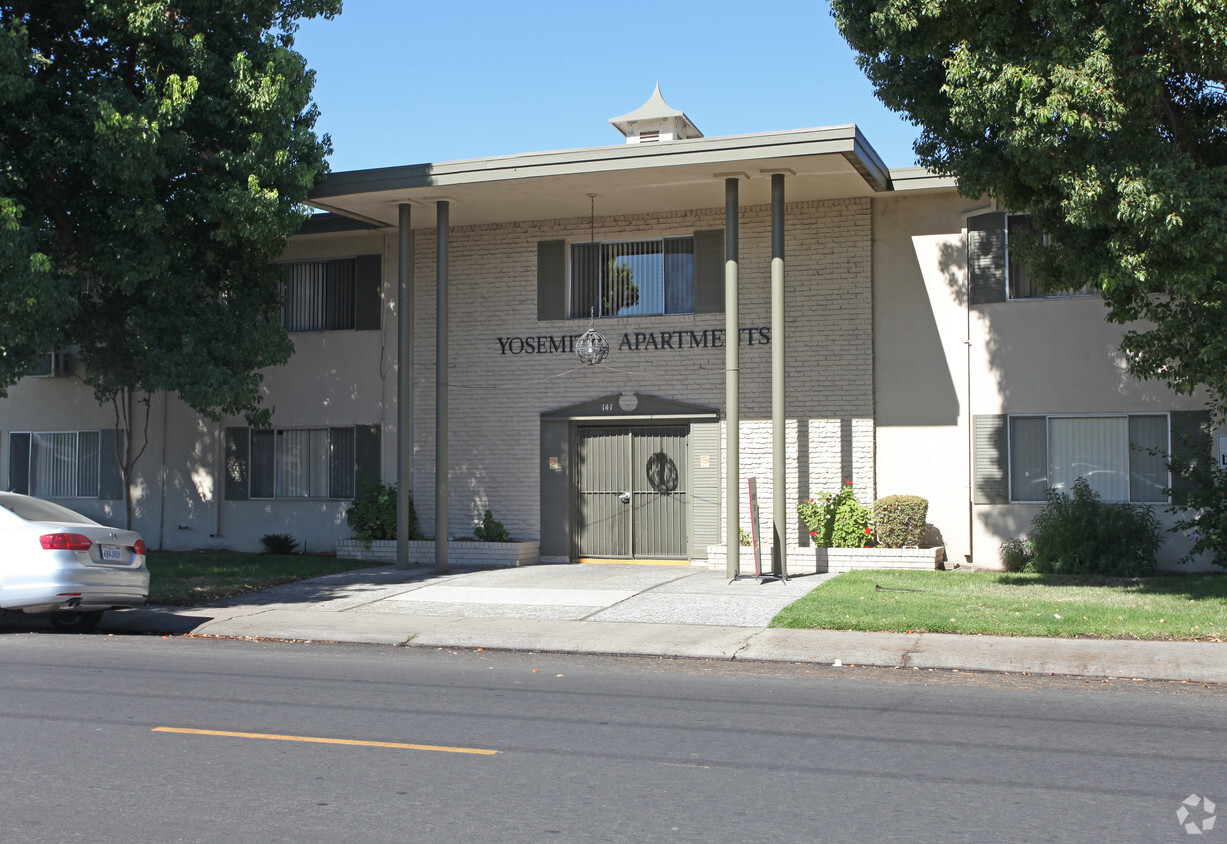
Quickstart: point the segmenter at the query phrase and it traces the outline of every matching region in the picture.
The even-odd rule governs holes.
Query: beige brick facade
[[[587,369],[569,351],[514,355],[508,340],[581,334],[588,320],[537,321],[537,242],[545,240],[617,240],[680,235],[724,226],[723,208],[683,213],[606,217],[501,225],[451,228],[449,253],[450,533],[465,536],[489,507],[517,538],[536,538],[540,533],[538,424],[540,413],[626,390],[724,410],[724,348],[653,348],[645,339],[635,351],[636,334],[654,334],[658,346],[666,333],[723,331],[724,314],[605,318],[596,326],[609,340],[613,352],[603,366]],[[800,498],[851,479],[864,501],[874,495],[871,224],[870,201],[858,199],[794,204],[787,207],[786,312],[789,512]],[[434,522],[435,231],[415,232],[415,506],[424,526]],[[741,344],[741,478],[758,477],[761,513],[771,514],[770,348],[756,331]],[[751,207],[740,210],[740,316],[743,329],[770,328],[770,208]],[[795,518],[789,528],[794,543],[805,535]],[[743,506],[743,524],[748,528],[749,510]]]

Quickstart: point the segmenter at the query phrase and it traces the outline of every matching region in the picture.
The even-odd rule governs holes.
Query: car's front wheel
[[[53,613],[50,617],[51,624],[58,630],[66,632],[87,632],[97,627],[102,617],[103,610],[93,611],[67,611]]]

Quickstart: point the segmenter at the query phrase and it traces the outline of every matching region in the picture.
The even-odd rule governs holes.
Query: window
[[[1014,254],[1007,250],[1006,256],[1008,275],[1009,299],[1043,298],[1029,272],[1027,265],[1022,260],[1017,260]],[[1025,215],[1008,215],[1006,219],[1007,245],[1022,233],[1034,234],[1034,229],[1030,217]]]
[[[380,476],[380,428],[377,424],[340,427],[252,430],[244,427],[227,428],[225,432],[226,471],[224,488],[226,499],[233,501],[256,499],[354,499],[364,480],[378,481]]]
[[[1077,477],[1083,477],[1103,499],[1111,501],[1164,502],[1168,500],[1165,490],[1170,485],[1165,458],[1169,444],[1168,415],[1139,414],[1112,416],[1015,416],[1009,418],[1009,498],[1014,501],[1043,501],[1048,487],[1069,491]]]
[[[679,237],[612,243],[578,243],[571,246],[571,317],[576,318],[694,313],[694,237]]]
[[[322,428],[318,429],[282,429],[251,432],[251,498],[321,498],[346,499],[355,497],[355,460],[353,428]]]
[[[693,231],[692,235],[618,242],[569,244],[564,239],[537,242],[537,320],[587,319],[591,317],[723,313],[724,305],[725,246],[723,229]]]
[[[285,285],[285,303],[283,307],[283,321],[288,331],[309,331],[350,329],[354,327],[354,303],[355,261],[349,259],[291,264],[288,268],[288,275]]]
[[[969,217],[967,221],[968,274],[970,303],[974,305],[1015,300],[1029,300],[1089,295],[1096,295],[1096,291],[1089,287],[1077,291],[1046,294],[1040,293],[1024,262],[1015,259],[1009,246],[1010,239],[1034,231],[1029,215],[994,212]]]
[[[100,497],[101,460],[100,431],[84,431],[11,433],[9,458],[10,490],[43,498],[71,498]]]
[[[349,258],[293,263],[286,266],[282,320],[287,330],[293,332],[336,330],[377,330],[380,326],[380,278],[382,259],[377,255]]]
[[[1095,291],[1089,285],[1078,290],[1045,294],[1039,290],[1036,281],[1031,277],[1026,263],[1017,259],[1012,251],[1007,250],[1006,258],[1010,300],[1026,299],[1065,298],[1076,296],[1094,295]],[[1013,214],[1006,217],[1006,230],[1007,244],[1023,233],[1032,234],[1036,233],[1029,215]],[[1042,241],[1046,246],[1050,241],[1047,234],[1041,234]]]

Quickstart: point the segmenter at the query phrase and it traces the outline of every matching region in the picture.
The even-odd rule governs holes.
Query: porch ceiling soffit
[[[715,419],[719,417],[718,409],[640,393],[623,394],[619,393],[542,413],[540,418],[557,420],[614,421],[621,419]]]
[[[319,209],[393,228],[397,225],[398,205],[409,202],[424,211],[411,215],[413,228],[434,228],[435,216],[429,209],[439,198],[449,199],[451,226],[587,217],[590,212],[589,194],[597,194],[596,213],[600,216],[723,207],[725,186],[719,172],[749,173],[740,190],[741,205],[764,205],[770,203],[770,172],[791,171],[786,192],[789,202],[870,196],[891,189],[890,173],[854,125],[816,129],[643,144],[634,144],[335,173],[314,189],[308,202]]]

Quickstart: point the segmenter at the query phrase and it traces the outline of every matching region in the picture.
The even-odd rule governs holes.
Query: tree
[[[922,129],[915,149],[923,165],[957,178],[963,195],[994,197],[1011,210],[1028,212],[1050,241],[1024,240],[1018,250],[1043,291],[1077,290],[1088,284],[1103,292],[1109,321],[1128,326],[1121,345],[1134,375],[1162,381],[1181,394],[1208,387],[1212,409],[1223,419],[1227,390],[1227,30],[1227,6],[1217,0],[1151,0],[1123,3],[1082,0],[831,0],[834,18],[885,105],[906,115]]]
[[[270,411],[261,404],[259,369],[288,361],[292,346],[280,320],[281,276],[273,262],[303,220],[306,193],[325,174],[329,140],[313,133],[317,112],[310,99],[314,77],[292,45],[298,19],[339,14],[341,0],[20,0],[0,3],[0,395],[51,349],[72,348],[98,401],[113,404],[128,441],[119,458],[127,482],[137,457],[131,420],[133,404],[165,390],[209,418],[242,413],[252,424],[269,423]]]
[[[625,309],[633,307],[639,302],[640,289],[634,278],[634,268],[628,263],[615,258],[608,260],[602,286],[601,316],[615,316]]]

